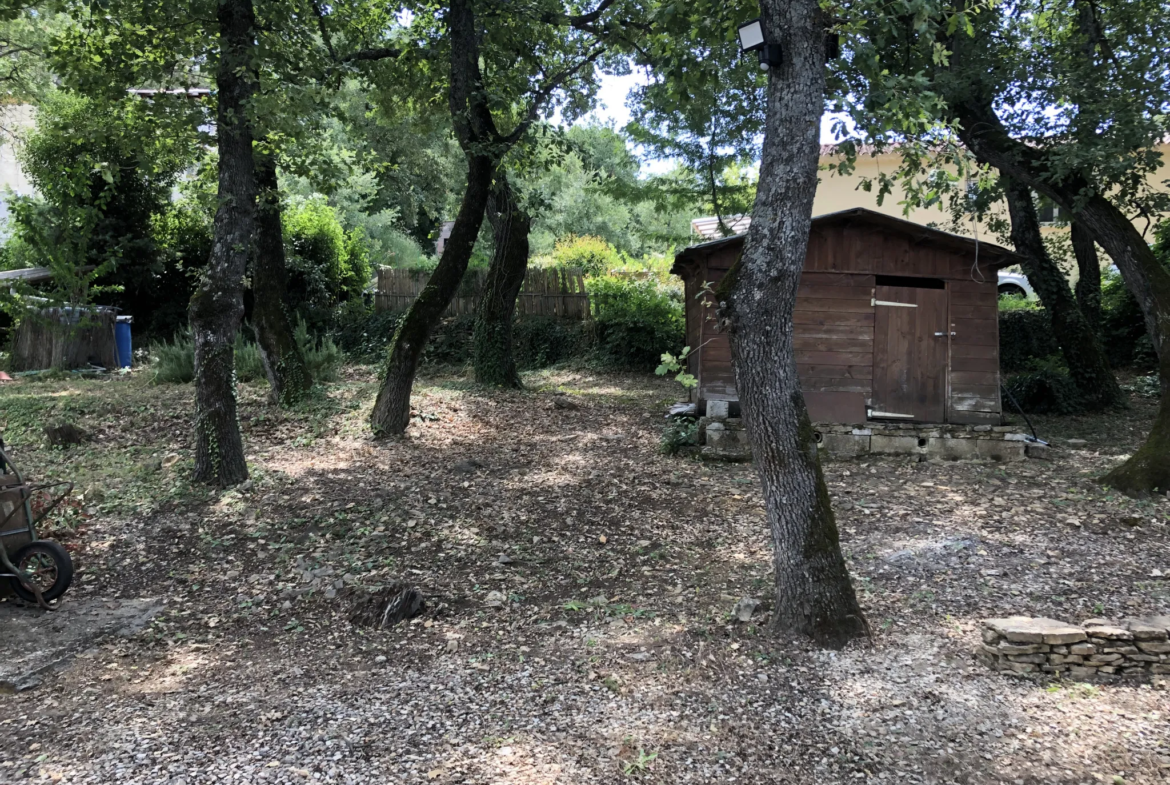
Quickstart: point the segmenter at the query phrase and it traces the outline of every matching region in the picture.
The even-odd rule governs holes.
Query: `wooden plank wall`
[[[999,381],[998,300],[994,274],[989,282],[980,283],[970,279],[949,281],[951,337],[950,356],[950,385],[948,421],[956,423],[981,424],[1000,424],[1002,410]]]
[[[516,306],[516,314],[552,316],[573,320],[586,320],[590,318],[589,298],[586,292],[583,273],[578,269],[542,268],[528,270]],[[380,310],[402,311],[407,309],[425,286],[429,277],[429,271],[380,268],[377,275],[375,298],[375,309]],[[458,293],[445,312],[445,316],[473,314],[486,276],[486,270],[473,270],[466,273]]]
[[[872,396],[875,311],[871,304],[877,275],[914,276],[946,279],[952,328],[948,383],[947,420],[958,423],[999,423],[1001,415],[998,381],[998,330],[995,273],[983,268],[983,282],[973,281],[972,258],[948,248],[942,248],[902,235],[858,223],[851,225],[823,226],[813,230],[794,314],[794,341],[802,386],[811,401],[816,394],[857,393],[867,400]],[[692,330],[699,336],[697,357],[698,397],[705,400],[737,400],[729,341],[713,321],[701,317],[708,310],[692,296],[703,280],[716,287],[742,250],[735,246],[716,250],[695,262],[695,274],[689,278],[686,301],[689,344],[696,345]]]

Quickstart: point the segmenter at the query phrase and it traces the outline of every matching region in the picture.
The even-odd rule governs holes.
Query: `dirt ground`
[[[826,465],[847,557],[875,639],[826,653],[770,635],[770,549],[752,467],[667,458],[656,450],[664,407],[676,389],[655,377],[549,372],[528,376],[526,393],[487,393],[457,377],[428,378],[415,393],[419,415],[405,441],[373,442],[364,427],[375,389],[371,370],[357,368],[320,398],[291,413],[267,407],[260,387],[243,388],[241,417],[253,480],[222,493],[190,486],[191,387],[150,387],[144,380],[17,382],[0,386],[0,430],[32,475],[77,480],[80,500],[52,532],[74,550],[79,577],[67,600],[163,598],[164,608],[138,635],[108,639],[28,691],[0,698],[0,782],[193,783],[1170,783],[1170,692],[1165,685],[1040,685],[989,672],[973,660],[980,619],[1016,613],[1069,620],[1170,612],[1170,507],[1165,499],[1137,501],[1111,494],[1092,481],[1136,445],[1153,411],[1147,400],[1111,417],[1040,418],[1036,428],[1057,445],[1053,462],[925,463],[887,457]],[[425,615],[387,632],[356,627],[346,620],[353,592],[397,579],[418,585],[428,604]],[[95,441],[67,451],[46,446],[41,428],[69,420],[92,432]],[[734,621],[731,608],[744,596],[764,600],[750,623]]]

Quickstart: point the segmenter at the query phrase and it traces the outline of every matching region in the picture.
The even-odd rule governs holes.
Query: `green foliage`
[[[692,389],[698,385],[697,377],[687,372],[687,359],[691,351],[691,347],[686,346],[677,357],[670,353],[662,353],[661,362],[655,371],[656,375],[662,376],[668,373],[676,373],[675,379],[687,390]]]
[[[198,154],[192,114],[181,110],[162,115],[148,110],[144,101],[129,96],[105,102],[61,91],[50,94],[38,109],[35,126],[20,147],[18,157],[24,172],[36,189],[39,197],[16,197],[11,205],[14,252],[24,254],[25,262],[51,268],[59,298],[83,303],[102,286],[106,293],[103,301],[129,311],[150,312],[167,296],[160,280],[166,268],[151,230],[154,220],[169,209],[172,190],[182,172]]]
[[[563,132],[543,126],[511,167],[524,205],[534,220],[529,244],[535,257],[550,257],[557,240],[571,235],[600,237],[622,254],[631,257],[665,253],[690,239],[690,219],[703,208],[692,201],[679,202],[666,192],[663,178],[639,178],[641,164],[631,150],[629,136],[608,127],[597,125],[576,125]]]
[[[322,197],[293,201],[282,215],[288,274],[289,307],[317,329],[327,325],[331,311],[338,303],[361,297],[371,278],[369,258],[362,230],[346,233],[339,220],[336,212]]]
[[[587,288],[590,295],[598,359],[605,364],[620,368],[645,369],[657,363],[662,355],[683,343],[685,330],[681,290],[676,287],[665,286],[654,281],[618,276],[604,276],[587,279]]]
[[[512,331],[514,358],[519,369],[526,370],[546,368],[586,354],[589,346],[584,323],[568,321],[548,316],[529,316],[515,321]]]
[[[1079,393],[1066,368],[1057,359],[1031,360],[1026,369],[1008,376],[1003,385],[1011,395],[1004,404],[1012,407],[1012,398],[1025,413],[1066,415],[1079,412],[1083,408]]]
[[[1161,393],[1160,377],[1156,374],[1135,377],[1127,384],[1122,385],[1122,390],[1142,398],[1155,398],[1160,397]]]
[[[152,384],[186,384],[194,380],[194,345],[189,329],[170,340],[155,344],[150,351],[153,368]],[[311,335],[303,318],[294,329],[294,337],[305,358],[307,369],[315,382],[335,381],[343,358],[342,352],[327,335],[317,340]],[[268,383],[259,346],[243,332],[237,334],[234,349],[235,374],[237,381],[243,383],[261,382]]]
[[[1149,338],[1142,312],[1137,302],[1129,292],[1119,274],[1110,272],[1102,280],[1102,321],[1101,330],[1103,343],[1108,349],[1110,364],[1116,368],[1126,367],[1141,371],[1150,371],[1157,368],[1157,355]]]
[[[1037,299],[1030,298],[1023,296],[1011,294],[1001,294],[998,300],[998,309],[1000,312],[1015,311],[1036,311],[1041,309],[1041,305]]]
[[[1046,359],[1059,353],[1060,349],[1052,332],[1047,314],[1042,310],[1022,309],[1001,311],[999,317],[1000,368],[1006,373],[1022,371],[1030,367],[1033,361]]]
[[[356,299],[343,305],[336,314],[330,335],[340,350],[353,359],[364,362],[375,362],[384,357],[389,343],[401,320],[402,313],[387,311],[378,311]]]
[[[622,257],[610,244],[600,237],[568,235],[557,241],[551,255],[557,266],[581,269],[585,275],[595,276],[604,275],[622,263]]]
[[[686,447],[696,446],[698,442],[698,423],[694,418],[682,417],[676,417],[670,419],[664,428],[660,441],[660,451],[664,454],[672,456],[676,455]]]
[[[155,344],[150,351],[153,370],[151,381],[155,384],[189,384],[194,378],[194,345],[188,330],[183,334],[176,335],[171,339]]]

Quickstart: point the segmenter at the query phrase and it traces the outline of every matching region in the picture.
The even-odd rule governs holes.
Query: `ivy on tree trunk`
[[[255,158],[257,186],[259,190],[258,210],[256,220],[257,237],[252,267],[253,319],[262,361],[270,387],[270,398],[275,404],[290,405],[304,398],[312,383],[301,349],[297,344],[287,308],[287,272],[284,250],[278,178],[275,161],[270,154],[257,154]]]
[[[1078,268],[1078,279],[1075,286],[1076,299],[1081,312],[1094,330],[1099,331],[1101,326],[1102,312],[1101,270],[1095,242],[1090,232],[1077,220],[1071,223],[1071,242]]]
[[[824,107],[826,21],[816,0],[764,0],[761,5],[766,36],[782,45],[783,63],[769,71],[766,120],[758,192],[742,257],[720,293],[722,319],[729,329],[739,398],[763,490],[768,524],[773,538],[776,599],[774,623],[776,630],[806,636],[826,646],[841,646],[867,629],[840,548],[838,529],[819,462],[818,448],[798,379],[793,340],[793,312],[807,248],[817,179],[819,121]]]
[[[234,364],[234,341],[242,320],[244,280],[254,233],[256,190],[253,155],[253,135],[248,116],[256,82],[255,49],[255,15],[251,0],[221,0],[216,11],[220,37],[220,56],[217,70],[218,208],[215,216],[213,245],[209,261],[192,296],[189,313],[194,341],[195,371],[195,480],[225,486],[243,482],[249,476],[238,422]]]
[[[1099,410],[1116,406],[1122,402],[1123,394],[1108,364],[1107,357],[1096,332],[1082,314],[1071,292],[1065,275],[1050,257],[1043,242],[1031,189],[1018,181],[1006,178],[1006,194],[1011,220],[1011,236],[1016,249],[1026,259],[1022,265],[1029,281],[1038,294],[1055,337],[1086,407]]]
[[[522,387],[513,354],[512,331],[516,302],[526,274],[529,252],[530,217],[518,204],[505,172],[502,168],[498,173],[486,214],[493,232],[495,251],[477,307],[473,339],[473,363],[477,382],[483,384],[511,388]]]

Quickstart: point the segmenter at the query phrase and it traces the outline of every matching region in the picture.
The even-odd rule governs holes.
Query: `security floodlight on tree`
[[[781,64],[782,52],[780,45],[766,43],[761,19],[757,18],[742,25],[738,29],[742,53],[757,51],[761,69],[766,70]]]

